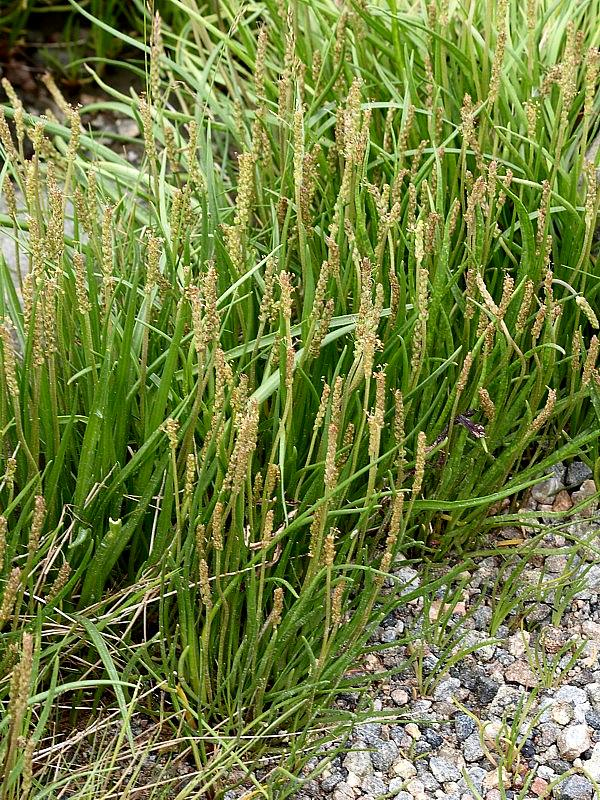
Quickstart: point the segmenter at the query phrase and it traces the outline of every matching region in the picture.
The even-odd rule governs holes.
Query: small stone
[[[336,786],[343,781],[343,777],[340,773],[336,772],[332,772],[330,775],[321,779],[321,786],[322,790],[330,794]]]
[[[485,796],[485,800],[502,800],[502,796],[500,791],[498,790],[500,789],[493,788],[488,791]]]
[[[552,719],[558,724],[565,727],[573,718],[573,708],[569,703],[561,702],[557,702],[552,706],[551,713]]]
[[[475,685],[475,693],[481,704],[488,705],[494,698],[499,688],[499,684],[486,676],[478,676]]]
[[[600,781],[600,743],[596,743],[592,751],[590,758],[582,761],[582,765],[591,778],[597,781]]]
[[[590,479],[583,482],[580,489],[574,492],[571,496],[574,505],[588,500],[596,494],[596,487],[594,481]],[[580,509],[578,513],[583,517],[589,518],[593,515],[597,508],[597,501],[590,502],[582,509]]]
[[[406,791],[401,791],[397,794],[396,794],[393,800],[413,800],[413,795]]]
[[[354,800],[355,795],[353,789],[345,782],[340,782],[335,788],[332,796],[334,800]]]
[[[361,790],[375,797],[380,797],[388,792],[388,787],[386,783],[383,779],[376,776],[371,776],[365,779],[364,779],[361,785]]]
[[[509,638],[507,642],[507,650],[516,658],[521,658],[527,651],[531,636],[529,632],[523,630],[518,632],[511,636]]]
[[[536,753],[536,749],[534,744],[531,739],[527,739],[523,744],[521,749],[521,753],[524,758],[530,759],[534,757]]]
[[[556,496],[552,505],[552,512],[565,512],[572,508],[573,504],[572,500],[569,494],[566,490],[560,490]]]
[[[560,755],[567,760],[572,761],[591,747],[591,742],[589,729],[587,725],[582,724],[573,725],[560,732],[557,738],[557,743]]]
[[[596,730],[600,730],[600,713],[593,709],[591,709],[586,712],[585,716],[585,720],[592,728]]]
[[[406,788],[410,795],[417,800],[425,800],[426,797],[425,792],[425,787],[422,781],[415,778],[407,782]]]
[[[555,700],[561,702],[568,702],[575,706],[579,706],[587,704],[588,700],[584,689],[568,684],[564,684],[555,692],[554,697]]]
[[[484,753],[479,735],[476,731],[465,739],[462,746],[462,753],[466,761],[470,763],[477,761],[484,757]]]
[[[600,711],[600,682],[594,682],[587,685],[587,694],[589,698],[589,702],[593,705],[595,709]]]
[[[567,468],[565,478],[565,486],[570,489],[580,487],[584,481],[592,477],[592,470],[584,463],[580,461],[573,461]]]
[[[354,736],[361,743],[360,746],[364,746],[364,744],[377,746],[381,741],[382,727],[381,723],[368,722],[357,725],[354,731]]]
[[[529,664],[523,661],[516,661],[508,667],[505,672],[505,678],[507,682],[514,683],[529,688],[533,688],[538,685],[538,681]]]
[[[556,787],[555,794],[557,800],[591,800],[593,791],[593,785],[585,778],[578,775],[573,775]]]
[[[568,636],[567,632],[555,626],[547,626],[544,630],[542,636],[542,643],[544,648],[547,653],[554,654],[558,652],[566,643]],[[547,562],[550,559],[546,559]]]
[[[454,719],[454,724],[457,737],[461,742],[468,738],[475,730],[476,724],[472,717],[464,713],[458,713]]]
[[[413,739],[417,740],[421,738],[421,732],[418,726],[414,723],[410,723],[405,726],[406,733]]]
[[[442,746],[444,739],[437,731],[432,728],[427,728],[424,733],[424,737],[427,742],[432,748],[436,749]]]
[[[554,744],[557,740],[558,736],[561,732],[559,727],[554,723],[548,722],[539,725],[536,732],[538,743],[544,748],[548,748]]]
[[[358,775],[353,772],[349,772],[346,778],[346,782],[349,787],[356,789],[360,787],[363,781],[363,776]]]
[[[537,797],[544,798],[548,795],[549,783],[542,778],[536,777],[531,784],[530,789]]]
[[[440,682],[435,688],[432,696],[434,701],[440,701],[449,700],[461,686],[460,680],[456,678],[449,678]]]
[[[399,752],[397,744],[392,741],[387,741],[379,740],[378,744],[373,745],[374,748],[370,755],[373,766],[377,770],[386,773],[390,768],[398,756]]]
[[[539,503],[544,504],[553,499],[559,491],[565,488],[562,479],[564,476],[564,465],[560,462],[551,468],[549,477],[532,487],[531,492],[532,499]]]
[[[417,770],[412,762],[405,758],[402,757],[395,760],[391,768],[394,774],[406,780],[413,778],[417,774]]]
[[[367,776],[372,774],[374,770],[370,755],[370,753],[363,749],[357,749],[347,754],[343,761],[343,765],[348,772],[361,777]],[[356,742],[356,747],[364,748],[366,744]]]
[[[511,778],[507,770],[502,766],[487,773],[483,783],[483,789],[495,789],[502,783],[503,786],[508,787],[511,783]]]
[[[545,560],[545,565],[547,572],[553,575],[562,575],[566,570],[568,566],[568,560],[566,555],[554,555],[552,556],[548,556]]]
[[[391,692],[390,697],[397,706],[402,706],[406,705],[409,701],[409,695],[407,691],[403,689],[396,689]]]
[[[429,767],[436,780],[441,783],[446,783],[450,781],[455,781],[460,779],[462,775],[460,765],[455,760],[442,756],[432,756],[429,761]]]

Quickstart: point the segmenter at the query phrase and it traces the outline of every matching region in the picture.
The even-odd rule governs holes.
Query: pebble
[[[421,732],[418,726],[414,723],[410,723],[405,726],[406,733],[414,740],[417,740],[421,738]]]
[[[406,788],[410,795],[417,800],[426,800],[425,789],[423,782],[415,778],[411,780],[407,783]]]
[[[578,724],[569,726],[560,732],[557,738],[558,749],[561,756],[567,760],[572,761],[591,747],[591,743],[589,727],[584,724]]]
[[[541,777],[535,777],[530,786],[530,790],[538,797],[542,798],[546,797],[548,793],[549,783]]]
[[[454,719],[454,723],[456,735],[459,741],[464,741],[475,731],[476,723],[472,717],[464,713],[458,713]]]
[[[343,761],[343,766],[348,772],[360,777],[373,774],[374,769],[370,753],[365,750],[358,749],[347,754]],[[366,746],[363,742],[357,742],[352,746],[358,748]]]
[[[379,740],[379,743],[373,745],[374,749],[370,755],[373,766],[376,770],[383,772],[387,772],[390,768],[399,754],[399,749],[396,743],[391,740],[387,741]]]
[[[464,740],[462,748],[462,753],[466,761],[470,763],[480,760],[484,755],[479,733],[475,732],[466,739]]]
[[[403,757],[402,757],[395,760],[391,768],[394,774],[406,780],[416,776],[417,772],[416,768],[411,761]]]
[[[572,462],[567,468],[565,476],[565,486],[571,489],[580,487],[584,481],[592,477],[592,470],[586,464],[578,460]]]
[[[596,781],[600,781],[600,742],[594,745],[590,758],[582,761],[582,764],[587,773]]]
[[[397,689],[392,691],[390,696],[394,703],[398,706],[402,706],[406,705],[409,701],[409,695],[407,691],[403,689]]]
[[[593,786],[587,779],[579,775],[572,775],[560,784],[555,791],[555,797],[559,800],[592,800]]]
[[[569,703],[563,702],[557,702],[552,706],[551,713],[552,719],[558,724],[564,726],[573,720],[573,708]]]
[[[432,773],[438,782],[443,783],[459,780],[462,775],[460,764],[456,761],[444,756],[432,756],[429,761],[429,767]]]
[[[600,730],[600,713],[593,709],[589,709],[585,714],[585,720],[592,728],[596,730]]]
[[[499,689],[499,685],[497,682],[490,679],[485,676],[478,676],[475,686],[475,692],[478,699],[483,705],[488,705],[493,700]]]
[[[549,469],[550,474],[548,478],[533,486],[531,490],[531,495],[532,499],[539,503],[543,504],[554,498],[557,493],[565,488],[562,479],[564,476],[564,465],[560,462]]]
[[[538,685],[538,680],[528,663],[521,661],[516,661],[508,667],[505,672],[505,677],[506,681],[520,685],[528,688],[532,688]]]
[[[574,492],[571,497],[574,504],[576,505],[581,502],[588,500],[596,493],[596,487],[594,481],[590,479],[583,482],[580,489]],[[597,508],[597,500],[589,503],[583,508],[578,511],[580,516],[588,518],[593,515]]]

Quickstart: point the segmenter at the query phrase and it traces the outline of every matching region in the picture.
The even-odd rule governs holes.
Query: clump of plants
[[[55,682],[77,667],[77,637],[94,649],[123,709],[139,675],[166,688],[170,705],[184,716],[201,791],[217,790],[226,752],[239,761],[284,742],[293,759],[271,769],[271,785],[288,780],[377,622],[395,604],[393,569],[399,559],[431,558],[476,548],[494,502],[515,495],[557,461],[578,454],[598,469],[598,273],[593,246],[600,200],[595,167],[584,158],[597,126],[598,55],[587,19],[539,5],[526,19],[498,4],[495,18],[432,6],[423,20],[391,1],[376,7],[265,3],[253,13],[237,3],[216,21],[190,4],[186,24],[176,31],[152,20],[145,96],[130,98],[113,91],[111,109],[137,120],[145,156],[135,164],[86,133],[86,109],[70,107],[50,80],[57,117],[30,118],[8,84],[11,103],[0,116],[5,211],[0,220],[13,236],[14,251],[2,260],[0,405],[1,607],[4,674],[9,675],[23,630],[36,632],[39,683]],[[54,621],[69,619],[68,647],[59,664]],[[1,756],[14,768],[13,722]],[[0,688],[14,712],[7,677]],[[17,742],[28,742],[24,715]]]

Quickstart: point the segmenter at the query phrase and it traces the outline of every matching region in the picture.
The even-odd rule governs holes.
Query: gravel
[[[595,800],[589,777],[600,779],[600,567],[596,555],[600,546],[600,515],[594,511],[592,516],[573,516],[556,527],[548,521],[538,552],[524,565],[517,554],[483,558],[464,576],[456,613],[446,617],[443,629],[435,629],[439,612],[452,594],[441,592],[433,599],[427,621],[423,621],[423,604],[412,600],[386,619],[371,640],[380,647],[366,662],[366,670],[386,673],[372,691],[373,708],[390,715],[383,723],[371,722],[356,725],[347,747],[353,749],[337,761],[337,766],[316,777],[311,799],[322,800],[480,800]],[[528,511],[568,510],[582,493],[589,497],[591,477],[585,464],[577,461],[559,465],[523,499]],[[402,584],[401,594],[415,589],[423,579],[418,570],[400,563],[394,572]],[[423,650],[420,673],[414,669],[403,636],[419,640]],[[347,695],[340,702],[345,711],[355,711],[358,696]],[[579,564],[577,586],[565,573]],[[510,596],[509,569],[515,569],[514,598]],[[520,529],[507,528],[506,539],[524,535]],[[574,561],[571,542],[582,543]],[[504,571],[502,581],[495,586],[501,566]],[[507,760],[507,753],[518,751],[518,757]],[[295,800],[309,800],[300,794]]]

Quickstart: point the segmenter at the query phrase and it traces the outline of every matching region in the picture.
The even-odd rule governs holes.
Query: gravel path
[[[534,556],[524,559],[514,555],[484,559],[471,573],[464,573],[451,600],[443,591],[431,602],[413,601],[383,622],[372,642],[389,646],[368,658],[364,668],[373,673],[399,668],[398,674],[381,682],[373,692],[374,712],[388,712],[396,718],[388,724],[369,722],[355,726],[345,754],[336,756],[318,778],[308,780],[294,800],[432,800],[535,800],[540,797],[561,800],[589,800],[600,797],[595,781],[600,781],[600,561],[600,521],[595,500],[578,515],[560,523],[545,516],[549,511],[566,511],[597,492],[589,470],[581,461],[556,467],[551,478],[532,488],[521,509],[537,512],[547,527]],[[417,570],[404,566],[395,572],[411,590],[422,579]],[[531,536],[533,532],[507,526],[497,544]],[[419,650],[421,669],[401,668]],[[239,789],[226,793],[226,800],[251,796]],[[356,698],[348,697],[343,705],[352,711]],[[320,760],[316,758],[306,768],[314,773]],[[407,633],[414,640],[409,648],[405,643]]]

